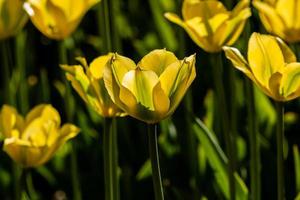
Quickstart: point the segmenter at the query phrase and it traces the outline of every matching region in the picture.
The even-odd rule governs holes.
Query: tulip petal
[[[248,50],[248,59],[251,70],[255,77],[260,83],[266,87],[269,85],[269,80],[272,74],[281,70],[284,66],[284,59],[280,48],[275,37],[270,36],[266,35],[262,35],[257,33],[253,33],[249,41]]]
[[[20,137],[20,133],[23,129],[24,125],[24,121],[23,117],[19,115],[15,108],[12,107],[8,105],[3,105],[3,106],[0,113],[0,133],[6,138],[12,137],[16,137],[16,138]]]
[[[246,21],[251,15],[251,11],[250,8],[246,8],[243,10],[234,17],[231,19],[227,21],[219,28],[214,36],[215,40],[219,40],[218,45],[221,46],[226,45],[230,45],[234,44],[242,32],[244,28]]]
[[[213,45],[206,37],[202,37],[199,35],[197,35],[197,31],[191,26],[190,26],[181,20],[176,14],[170,13],[165,13],[165,17],[172,22],[175,23],[185,29],[185,30],[189,35],[194,42],[199,46],[209,52],[215,52],[220,49],[219,48],[214,46]],[[197,26],[199,27],[197,28],[203,30],[203,34],[207,36],[207,32],[204,31],[206,30],[202,23],[202,26]],[[199,29],[198,31],[199,33],[199,31],[201,32]]]
[[[169,98],[170,98],[170,108],[167,115],[171,115],[175,110],[178,106],[185,94],[187,90],[190,86],[196,76],[195,61],[195,54],[185,58],[182,62],[182,64],[176,79],[174,87],[174,90]]]
[[[110,60],[112,56],[112,54],[108,54],[104,56],[101,56],[93,60],[90,65],[89,69],[91,73],[94,78],[99,79],[103,77],[103,74],[104,68],[108,61],[110,61]]]
[[[218,14],[223,13],[227,13],[227,11],[223,4],[219,1],[211,1],[193,0],[194,1],[189,0],[185,0],[183,3],[182,10],[183,19],[186,20],[188,20],[195,17],[199,17],[203,19],[208,19]]]
[[[285,63],[297,62],[296,61],[297,59],[295,55],[291,49],[290,50],[289,46],[284,43],[280,38],[276,37],[278,43],[283,55]]]
[[[280,83],[282,79],[282,74],[278,72],[277,72],[273,74],[272,75],[269,80],[269,92],[270,90],[269,95],[267,92],[266,94],[270,96],[272,98],[278,101],[282,101],[282,95],[280,93]]]
[[[139,103],[150,110],[154,111],[155,109],[153,103],[153,91],[154,87],[159,81],[158,76],[152,71],[142,70],[138,68],[136,70],[132,70],[125,74],[125,75],[122,81],[122,86],[126,87],[135,97],[138,103]]]
[[[283,30],[285,26],[283,21],[281,17],[278,14],[275,9],[266,3],[256,0],[251,4],[259,11],[259,12],[263,23],[266,29],[270,32],[278,34],[280,37],[284,36]]]
[[[299,15],[300,8],[300,4],[298,0],[278,0],[276,4],[276,10],[278,13],[280,15],[287,26],[287,27],[292,28],[300,28],[300,13]]]
[[[283,96],[288,100],[290,100],[296,98],[300,96],[300,63],[291,63],[286,65],[283,71],[283,75],[280,89],[282,96]]]
[[[167,49],[157,49],[159,50],[154,50],[152,51],[142,58],[142,59],[138,64],[139,68],[146,70],[150,70],[155,72],[158,75],[156,76],[160,76],[163,71],[164,71],[166,67],[175,62],[178,60],[175,55],[171,52],[166,50]]]
[[[41,104],[37,106],[36,106],[27,114],[25,119],[26,125],[27,125],[37,118],[43,118],[43,120],[48,121],[46,120],[51,120],[56,122],[59,127],[60,123],[60,116],[56,109],[54,108],[49,104]]]

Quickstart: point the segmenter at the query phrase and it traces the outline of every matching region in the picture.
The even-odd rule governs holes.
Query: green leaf
[[[151,163],[149,159],[143,164],[143,165],[136,176],[136,178],[139,182],[140,181],[149,177],[152,175]]]
[[[300,192],[300,157],[299,150],[297,146],[298,145],[294,145],[293,147],[294,161],[295,173],[296,191],[299,192]],[[298,196],[300,200],[300,193]]]
[[[228,159],[221,148],[213,132],[210,131],[200,119],[196,118],[193,124],[193,129],[195,133],[198,138],[201,145],[203,145],[208,161],[211,167],[214,171],[216,180],[224,196],[228,199],[229,197],[229,190],[227,170]],[[243,181],[237,173],[235,173],[236,199],[243,200],[248,198],[248,189]]]

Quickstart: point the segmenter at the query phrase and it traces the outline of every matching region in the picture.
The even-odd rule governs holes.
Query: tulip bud
[[[264,0],[266,1],[260,1],[256,0],[252,2],[254,6],[259,12],[259,15],[262,22],[267,31],[273,34],[278,36],[288,42],[299,42],[300,40],[300,0],[286,0],[270,1]]]
[[[171,52],[162,49],[160,50],[155,50],[146,55],[137,65],[131,59],[115,54],[111,59],[111,63],[105,66],[104,73],[104,80],[106,88],[113,102],[130,115],[142,121],[149,123],[156,123],[169,116],[174,112],[196,75],[195,68],[195,54],[182,60],[178,60],[175,55]]]
[[[4,39],[8,37],[13,36],[17,34],[19,30],[21,30],[27,21],[28,18],[26,13],[23,9],[23,1],[21,0],[0,0],[0,39]]]
[[[28,0],[24,3],[24,7],[30,18],[32,22],[36,27],[41,32],[47,37],[52,39],[61,40],[67,38],[75,30],[86,13],[90,8],[100,1],[100,0],[47,0]]]
[[[71,124],[65,124],[60,128],[60,114],[50,105],[43,104],[35,107],[29,112],[25,118],[19,115],[17,111],[13,107],[6,105],[3,106],[0,113],[0,133],[5,136],[4,145],[4,150],[12,159],[23,167],[36,167],[42,165],[50,159],[58,149],[61,146],[68,140],[76,136],[80,129]]]
[[[233,63],[234,67],[246,74],[265,94],[277,101],[286,101],[294,99],[300,96],[300,63],[296,61],[296,57],[289,47],[279,38],[268,35],[264,35],[256,33],[253,33],[248,44],[248,63],[236,48],[228,47],[223,48],[228,59]]]
[[[106,54],[108,55],[98,57],[91,63],[89,68],[86,61],[84,58],[77,58],[83,66],[77,65],[70,66],[66,65],[61,65],[61,68],[66,71],[66,77],[71,83],[73,87],[83,100],[97,112],[100,116],[107,117],[123,116],[126,114],[122,110],[117,107],[111,100],[104,85],[103,74],[105,66],[112,56],[112,54]]]
[[[244,28],[247,19],[251,16],[251,12],[249,6],[249,0],[241,0],[237,5],[232,11],[228,11],[221,2],[217,1],[207,0],[184,0],[182,10],[183,20],[179,18],[176,14],[170,13],[166,13],[165,17],[172,22],[177,24],[183,28],[184,28],[194,42],[200,47],[206,51],[212,53],[221,51],[223,46],[227,45],[231,45],[237,40]]]

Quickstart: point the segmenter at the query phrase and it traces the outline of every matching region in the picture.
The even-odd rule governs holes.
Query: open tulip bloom
[[[278,36],[288,42],[300,42],[300,0],[279,0],[275,1],[267,0],[259,1],[261,0],[254,0],[253,3],[254,7],[259,11],[259,15],[262,22],[267,31]]]
[[[241,0],[232,11],[228,11],[220,1],[212,0],[184,0],[182,10],[183,19],[180,19],[176,14],[170,13],[166,13],[165,16],[167,19],[177,24],[185,29],[185,30],[196,44],[203,49],[208,52],[218,52],[222,50],[222,46],[228,45],[232,45],[238,38],[243,30],[247,19],[251,16],[251,12],[249,6],[249,0]]]
[[[73,87],[83,100],[95,110],[100,116],[107,117],[123,116],[126,114],[112,102],[107,91],[105,87],[103,78],[104,68],[106,64],[111,58],[113,54],[106,54],[108,55],[101,56],[93,60],[89,66],[84,58],[77,58],[78,62],[79,60],[83,66],[79,65],[71,65],[73,66],[65,65],[61,65],[62,69],[66,71],[66,77],[71,83]]]
[[[100,1],[100,0],[47,0],[28,0],[24,3],[24,7],[34,25],[46,36],[50,38],[59,40],[67,38],[76,28],[80,22],[83,17],[90,8]]]
[[[156,123],[169,116],[174,112],[196,75],[195,68],[195,54],[182,60],[178,60],[174,54],[164,49],[160,50],[155,50],[146,55],[142,59],[137,65],[129,58],[116,54],[114,54],[109,63],[105,66],[104,73],[104,80],[106,88],[113,102],[130,115],[149,124]]]
[[[249,41],[248,48],[248,63],[237,49],[232,47],[223,47],[227,58],[232,61],[233,65],[239,70],[246,74],[265,94],[277,101],[286,101],[294,99],[300,96],[300,63],[296,61],[296,57],[287,45],[279,38],[267,35],[263,35],[258,33],[253,33]]]
[[[79,128],[71,124],[64,124],[61,128],[60,125],[61,121],[59,113],[50,105],[42,104],[35,107],[29,112],[25,118],[19,115],[17,111],[13,107],[6,105],[3,106],[0,113],[0,132],[4,137],[4,150],[12,159],[23,167],[36,167],[41,165],[48,161],[58,149],[60,147],[68,140],[74,137],[78,134]]]
[[[0,39],[4,39],[11,36],[16,35],[19,30],[23,28],[23,27],[27,21],[28,18],[26,13],[23,9],[23,1],[21,0],[0,0]]]

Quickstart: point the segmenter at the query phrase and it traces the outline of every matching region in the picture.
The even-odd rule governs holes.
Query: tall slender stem
[[[72,188],[73,192],[73,198],[76,200],[81,200],[82,198],[79,176],[77,164],[77,159],[76,146],[72,142],[72,147],[70,163],[71,167]],[[64,78],[63,79],[65,83],[66,88],[65,92],[65,96],[64,100],[65,108],[66,115],[69,122],[73,121],[74,115],[74,110],[71,106],[72,97],[70,85],[64,76]],[[67,50],[65,45],[65,41],[61,41],[59,45],[59,47],[60,63],[63,64],[67,63],[68,59],[68,57]]]
[[[255,106],[254,91],[253,84],[249,81],[251,80],[246,80],[246,93],[248,101],[247,100],[248,121],[248,125],[250,144],[250,188],[252,200],[259,200],[260,198],[260,172],[259,168],[260,158],[258,138],[258,134],[256,126],[256,121]]]
[[[278,200],[283,200],[284,198],[284,184],[283,165],[283,161],[284,163],[283,156],[283,152],[284,126],[284,106],[283,102],[276,102],[277,118],[277,129],[276,133],[277,149],[277,190]]]
[[[98,20],[99,22],[99,30],[101,34],[102,38],[104,49],[103,53],[107,53],[112,51],[112,47],[111,32],[111,28],[109,8],[109,0],[103,0],[99,8]]]
[[[155,124],[153,125],[149,124],[148,127],[149,152],[151,161],[152,171],[153,183],[155,196],[155,200],[164,200],[164,196],[162,183],[160,170],[159,157],[158,150],[157,131],[157,125]]]
[[[219,53],[218,54],[212,55],[212,65],[213,77],[215,85],[215,94],[217,99],[221,117],[221,123],[224,136],[225,140],[226,151],[229,159],[228,160],[228,169],[229,183],[230,195],[230,199],[233,200],[235,199],[235,188],[234,171],[233,148],[230,129],[229,124],[230,124],[229,119],[229,115],[228,113],[226,99],[224,91],[222,74],[223,72],[222,55],[223,54]]]
[[[105,199],[108,200],[118,200],[119,198],[119,184],[118,175],[117,170],[118,172],[117,143],[117,136],[115,128],[115,119],[113,118],[104,118],[104,132],[103,145],[104,168],[105,190]]]

